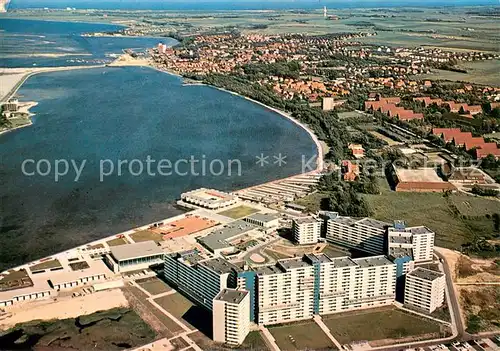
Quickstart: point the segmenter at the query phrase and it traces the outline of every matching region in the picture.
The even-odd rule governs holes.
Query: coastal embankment
[[[104,67],[104,65],[93,65],[91,66],[71,66],[30,68],[4,68],[0,69],[0,103],[9,101],[17,92],[27,79],[36,74],[61,71]],[[0,129],[0,135],[17,129],[32,125],[31,117],[35,114],[30,112],[30,108],[35,106],[39,103],[32,101],[20,103],[18,112],[26,116],[10,118],[11,126],[5,129]]]

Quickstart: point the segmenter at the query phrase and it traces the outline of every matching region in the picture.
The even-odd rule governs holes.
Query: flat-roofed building
[[[186,192],[181,194],[181,203],[193,205],[199,207],[206,208],[214,210],[222,208],[236,204],[238,201],[238,197],[235,195],[213,189],[200,188],[192,191]]]
[[[72,289],[83,285],[92,284],[106,279],[111,272],[110,270],[102,260],[88,260],[90,261],[85,261],[89,267],[75,271],[55,272],[51,272],[50,275],[49,284],[56,290]]]
[[[386,229],[391,224],[369,218],[357,218],[341,216],[336,215],[330,218],[327,222],[326,237],[327,241],[331,242],[338,245],[363,251],[372,254],[378,255],[385,254],[385,245]]]
[[[187,251],[165,255],[164,272],[164,276],[168,282],[174,285],[182,292],[209,310],[212,310],[213,300],[223,288],[236,288],[237,282],[237,276],[241,269],[237,266],[221,258],[207,259],[201,256],[197,250]]]
[[[446,283],[444,274],[442,273],[419,267],[415,269],[406,275],[404,297],[404,304],[431,313],[444,304],[445,287]]]
[[[443,192],[456,190],[455,186],[447,181],[445,181],[438,176],[435,169],[433,168],[406,169],[393,166],[394,172],[394,180],[396,184],[395,189],[397,191],[412,192]]]
[[[213,339],[214,341],[231,345],[238,345],[243,343],[250,330],[250,295],[246,290],[222,289],[218,295],[213,299]]]
[[[293,219],[292,228],[294,239],[297,243],[302,244],[313,244],[318,242],[321,235],[322,222],[314,217],[310,216],[311,217],[302,217]]]
[[[256,269],[257,275],[257,289],[258,303],[256,307],[257,311],[257,323],[261,325],[273,324],[297,320],[312,318],[314,311],[314,289],[315,275],[313,266],[299,257],[298,258],[279,260],[276,265],[260,267]]]
[[[234,251],[234,246],[228,241],[238,238],[238,237],[258,228],[257,225],[251,223],[243,220],[239,220],[232,222],[219,229],[214,230],[207,235],[203,237],[199,237],[197,240],[207,249],[215,254],[218,254],[224,252],[230,252]]]
[[[15,289],[0,291],[0,307],[6,307],[14,305],[20,303],[29,301],[42,299],[46,299],[52,296],[55,292],[49,285],[45,279],[41,279],[38,281],[36,281],[34,285],[27,287]]]
[[[120,245],[111,247],[110,254],[106,256],[106,262],[115,273],[143,269],[147,268],[153,265],[163,263],[164,253],[160,246],[157,245],[155,241],[145,241],[139,243]]]
[[[435,233],[425,226],[421,226],[407,227],[403,221],[395,221],[394,226],[387,229],[388,241],[388,255],[397,257],[406,250],[407,253],[415,262],[432,261],[434,252],[434,243]]]
[[[256,213],[251,215],[244,218],[244,221],[248,222],[255,225],[266,228],[275,228],[279,226],[279,215],[271,213]]]
[[[322,314],[336,313],[359,309],[384,306],[392,304],[395,299],[396,275],[396,265],[384,256],[376,256],[364,258],[353,259],[346,257],[330,258],[323,254],[309,254],[304,257],[315,267],[316,274],[319,278],[315,288],[315,314]]]

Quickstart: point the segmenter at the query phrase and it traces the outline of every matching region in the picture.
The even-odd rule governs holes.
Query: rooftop
[[[282,270],[275,265],[270,265],[266,266],[261,266],[253,270],[259,275],[271,275],[284,273],[283,270]]]
[[[243,300],[248,293],[247,291],[241,290],[227,289],[223,289],[215,298],[215,300],[225,301],[226,302],[238,304]]]
[[[293,219],[294,222],[298,224],[315,223],[319,221],[315,218],[311,216],[307,216],[309,217],[302,217]]]
[[[389,255],[394,258],[398,258],[407,256],[412,258],[413,256],[413,249],[411,248],[390,247],[389,247]]]
[[[214,204],[219,203],[223,203],[223,202],[232,200],[236,197],[234,195],[213,189],[200,188],[200,189],[193,190],[185,193],[181,194],[181,198],[189,197],[189,198]]]
[[[157,245],[155,241],[146,241],[137,243],[115,246],[110,248],[112,256],[118,261],[127,260],[131,259],[163,254],[163,251],[160,246]]]
[[[282,267],[285,270],[301,268],[306,267],[311,267],[311,264],[305,261],[304,261],[302,257],[296,257],[298,258],[285,259],[277,261],[277,265]]]
[[[391,225],[390,224],[386,222],[385,222],[370,218],[363,218],[356,222],[356,224],[360,224],[372,227],[377,229],[386,230],[384,229]]]
[[[410,276],[414,276],[425,280],[432,281],[441,277],[445,275],[444,274],[440,272],[434,271],[427,269],[419,267],[407,274]]]
[[[337,258],[330,259],[332,263],[333,261],[334,267],[344,268],[342,267],[356,266],[356,263],[349,257],[339,257]]]
[[[213,251],[226,248],[232,246],[228,241],[233,238],[255,229],[258,227],[243,220],[237,220],[227,225],[220,229],[215,230],[206,236],[197,239],[208,248]]]
[[[252,219],[263,222],[265,223],[270,222],[279,218],[279,216],[275,214],[267,213],[255,213],[245,217]]]
[[[372,257],[361,258],[353,259],[353,260],[358,266],[363,268],[367,267],[382,266],[389,265],[393,265],[393,261],[392,263],[386,256],[374,256]]]
[[[409,169],[399,168],[395,167],[396,174],[399,182],[424,182],[439,183],[444,182],[437,174],[435,168],[429,168]]]
[[[213,258],[215,259],[211,259],[204,261],[199,262],[199,264],[206,267],[219,274],[221,274],[230,273],[234,271],[238,272],[242,270],[237,266],[221,258]]]

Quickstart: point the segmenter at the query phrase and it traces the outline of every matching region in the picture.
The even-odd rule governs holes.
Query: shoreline
[[[310,172],[300,173],[258,184],[245,188],[232,190],[231,193],[234,193],[266,184],[272,183],[298,176],[318,173],[322,170],[324,159],[324,149],[317,137],[308,126],[298,121],[285,112],[267,105],[255,100],[229,90],[204,83],[196,84],[213,88],[242,98],[257,104],[275,113],[281,117],[289,120],[304,130],[312,140],[316,147],[317,154],[316,161],[316,168]],[[13,269],[19,269],[33,263],[59,255],[72,250],[77,250],[88,245],[93,245],[127,234],[133,233],[139,230],[147,229],[152,225],[161,221],[168,221],[185,214],[173,216],[142,225],[142,226],[131,228],[123,232],[112,234],[102,238],[58,252],[52,254],[48,256],[42,257],[35,260],[24,263],[18,266],[9,268],[0,273],[0,274]],[[49,70],[42,70],[28,73],[22,80],[22,83],[17,85],[14,91],[8,94],[9,98],[22,86],[27,79],[33,75],[41,73],[49,73],[55,71],[90,68],[119,67],[124,67],[119,65],[102,65],[100,66],[85,66],[81,67],[77,66],[61,67],[52,68]],[[184,77],[178,73],[161,69],[152,65],[132,65],[128,64],[127,67],[145,67],[183,79]],[[18,129],[32,125],[30,117],[30,123],[25,125],[10,129],[0,132],[0,136],[5,133]],[[185,213],[190,212],[188,209]]]

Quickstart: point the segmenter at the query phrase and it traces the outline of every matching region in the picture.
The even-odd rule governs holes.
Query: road
[[[439,257],[443,265],[444,271],[446,278],[446,282],[448,286],[448,290],[450,295],[451,306],[448,307],[453,309],[453,313],[455,317],[455,323],[457,330],[458,334],[458,338],[466,338],[471,336],[465,331],[465,327],[461,316],[461,312],[458,299],[455,292],[452,273],[450,269],[449,265],[444,256],[435,250],[434,252],[437,257]]]

